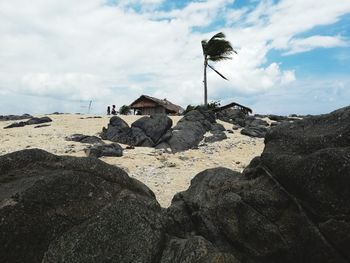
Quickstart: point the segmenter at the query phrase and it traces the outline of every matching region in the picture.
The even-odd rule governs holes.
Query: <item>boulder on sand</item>
[[[123,149],[120,145],[116,143],[111,143],[113,144],[100,144],[94,145],[84,150],[87,156],[89,157],[93,157],[98,158],[103,156],[114,157],[121,157],[123,154]]]
[[[44,117],[38,118],[35,117],[28,120],[29,121],[14,123],[9,125],[3,128],[5,129],[19,127],[23,127],[27,125],[32,125],[45,123],[50,122],[52,122],[52,119],[48,117]]]
[[[307,118],[303,120],[278,126],[268,132],[265,138],[266,147],[261,157],[255,158],[242,174],[223,168],[217,168],[204,171],[195,177],[187,191],[177,194],[167,212],[169,216],[168,228],[185,237],[195,229],[193,234],[201,236],[213,244],[220,251],[230,252],[243,262],[259,263],[264,262],[274,263],[283,262],[335,262],[350,262],[349,246],[350,242],[350,136],[350,106],[328,114]]]
[[[71,135],[66,137],[65,139],[68,141],[72,141],[84,143],[95,144],[105,144],[100,138],[96,136],[92,136],[81,134],[73,134]]]
[[[107,164],[95,158],[83,158],[63,156],[56,156],[39,149],[29,149],[0,156],[0,262],[42,262],[45,253],[44,262],[134,262],[134,258],[142,262],[153,262],[163,237],[161,233],[162,225],[158,220],[161,209],[156,201],[153,193],[142,183],[129,177],[122,169]]]
[[[102,139],[109,140],[120,143],[135,146],[153,147],[158,144],[162,142],[162,138],[168,131],[172,125],[172,121],[167,115],[163,114],[154,114],[149,117],[145,116],[136,121],[129,127],[127,123],[119,117],[115,116],[111,118],[107,128],[103,128],[102,134],[101,135]]]

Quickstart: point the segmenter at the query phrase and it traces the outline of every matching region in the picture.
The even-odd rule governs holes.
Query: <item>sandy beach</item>
[[[206,169],[221,166],[240,172],[248,165],[252,158],[261,154],[264,146],[263,139],[249,137],[240,134],[240,130],[235,130],[233,134],[226,132],[228,139],[218,142],[200,145],[199,149],[186,151],[174,154],[164,153],[153,148],[139,147],[124,150],[124,155],[120,157],[103,157],[99,159],[111,164],[123,168],[129,175],[145,183],[155,194],[161,206],[168,207],[173,197],[176,193],[187,189],[192,178],[198,173]],[[39,148],[58,155],[85,156],[84,149],[89,145],[77,142],[66,141],[64,137],[77,133],[88,135],[97,135],[109,122],[109,116],[103,116],[99,118],[93,118],[94,116],[74,114],[62,114],[60,115],[36,115],[36,117],[48,116],[53,120],[48,127],[36,128],[32,125],[18,128],[2,129],[15,121],[6,121],[0,122],[0,155],[28,148]],[[129,125],[141,116],[121,116]],[[219,121],[227,130],[232,128],[231,124]],[[174,126],[182,116],[172,116]],[[122,145],[124,149],[127,145]]]

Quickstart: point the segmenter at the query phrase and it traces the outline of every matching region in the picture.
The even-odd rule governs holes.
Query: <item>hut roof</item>
[[[218,108],[215,110],[216,112],[224,110],[235,106],[239,108],[245,112],[248,113],[252,113],[252,109],[249,108],[240,104],[233,102],[231,103],[226,105]]]
[[[130,104],[130,108],[139,108],[137,107],[132,106],[136,104],[140,101],[145,99],[148,100],[152,101],[157,104],[172,112],[178,113],[179,112],[183,110],[183,109],[181,106],[174,104],[166,99],[163,99],[163,100],[153,97],[146,95],[141,95],[140,97]]]

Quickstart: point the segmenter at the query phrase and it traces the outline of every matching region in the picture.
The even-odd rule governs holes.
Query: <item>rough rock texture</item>
[[[34,117],[28,114],[24,114],[22,115],[0,115],[0,121],[14,121],[16,120],[29,119]]]
[[[115,157],[119,157],[123,156],[123,149],[120,145],[116,143],[111,143],[113,144],[96,144],[84,150],[87,156],[89,157],[93,157],[98,158],[104,156]]]
[[[69,253],[75,253],[72,249],[54,259],[56,244],[60,245],[57,250],[74,236],[75,240],[91,234],[91,239],[86,239],[86,242],[108,242],[108,237],[117,233],[121,227],[118,222],[124,218],[127,223],[131,217],[126,217],[127,214],[142,217],[142,210],[152,207],[154,213],[160,212],[160,207],[156,202],[153,193],[139,181],[130,178],[122,169],[108,165],[103,162],[93,158],[59,157],[37,149],[31,149],[0,156],[0,262],[41,262],[45,252],[49,251],[45,262],[61,262],[67,258],[65,262],[97,262],[99,257],[103,258],[106,251],[112,247],[97,247],[90,255],[94,255],[90,261],[85,261],[84,257],[79,260],[72,259]],[[130,247],[130,253],[129,257],[152,258],[151,249],[141,253],[141,248],[156,246],[157,233],[149,233],[156,221],[147,221],[148,216],[141,221],[130,224],[126,223],[129,233],[134,233],[133,237],[123,236],[124,240],[120,245],[120,250],[109,251],[109,255],[122,253],[121,249]],[[116,222],[112,222],[111,217],[119,213],[120,217]],[[96,227],[103,222],[109,222],[109,227]],[[89,233],[81,232],[83,229],[89,229]],[[113,262],[134,262],[130,260]],[[152,241],[152,245],[148,243],[148,238]],[[76,255],[80,255],[81,251],[76,251]],[[137,244],[139,248],[131,248]],[[149,261],[134,261],[137,262],[153,262]],[[117,211],[119,206],[122,211]],[[142,253],[147,253],[146,257]],[[106,262],[111,262],[104,258]],[[126,208],[127,204],[131,205]]]
[[[28,120],[29,121],[14,123],[9,125],[3,128],[5,129],[19,127],[23,127],[27,125],[32,125],[45,123],[50,122],[52,122],[52,119],[48,117],[44,117],[38,118],[35,117]]]
[[[163,138],[168,132],[172,125],[172,121],[167,115],[163,114],[156,114],[149,117],[143,117],[135,122],[129,127],[127,123],[120,118],[116,116],[111,118],[107,128],[103,128],[102,134],[101,135],[102,139],[109,140],[116,142],[130,145],[134,146],[138,146],[153,147],[162,142]]]
[[[241,134],[246,135],[252,137],[264,138],[268,130],[265,126],[257,125],[259,126],[254,126],[248,125],[243,129],[241,130]]]
[[[183,117],[177,124],[173,129],[172,133],[172,137],[166,142],[172,150],[173,152],[177,152],[187,150],[192,148],[198,146],[199,142],[203,139],[206,132],[211,130],[214,124],[216,123],[215,116],[212,112],[208,111],[200,110],[192,110]],[[216,124],[213,129],[217,129],[218,127]]]
[[[331,113],[277,126],[270,131],[265,138],[266,147],[261,157],[254,158],[242,175],[224,168],[218,168],[205,171],[196,176],[192,181],[189,189],[176,195],[171,206],[168,210],[169,218],[168,228],[185,238],[191,233],[202,236],[222,252],[230,253],[243,262],[349,262],[350,216],[350,107]]]
[[[214,263],[293,263],[298,262],[341,263],[350,262],[350,106],[325,115],[310,117],[291,123],[285,123],[271,129],[265,137],[266,146],[262,155],[253,159],[242,174],[225,168],[209,169],[198,174],[191,182],[189,189],[176,195],[169,209],[161,209],[150,190],[141,183],[128,177],[122,170],[92,158],[58,157],[39,150],[27,150],[0,156],[0,258],[0,262],[98,262],[187,263],[197,262]]]

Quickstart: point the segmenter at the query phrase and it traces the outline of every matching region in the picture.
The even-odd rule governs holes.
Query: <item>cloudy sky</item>
[[[103,114],[107,105],[116,104],[118,108],[123,104],[128,104],[142,94],[168,99],[184,107],[189,104],[199,104],[203,102],[203,59],[200,40],[209,38],[221,30],[239,53],[230,60],[212,64],[230,80],[226,81],[210,71],[208,77],[209,99],[223,104],[234,101],[251,107],[255,112],[284,114],[297,113],[325,113],[350,104],[350,0],[235,0],[204,0],[200,1],[170,0],[20,0],[0,0],[0,115],[14,113],[86,112],[89,101],[93,101],[92,113]]]

